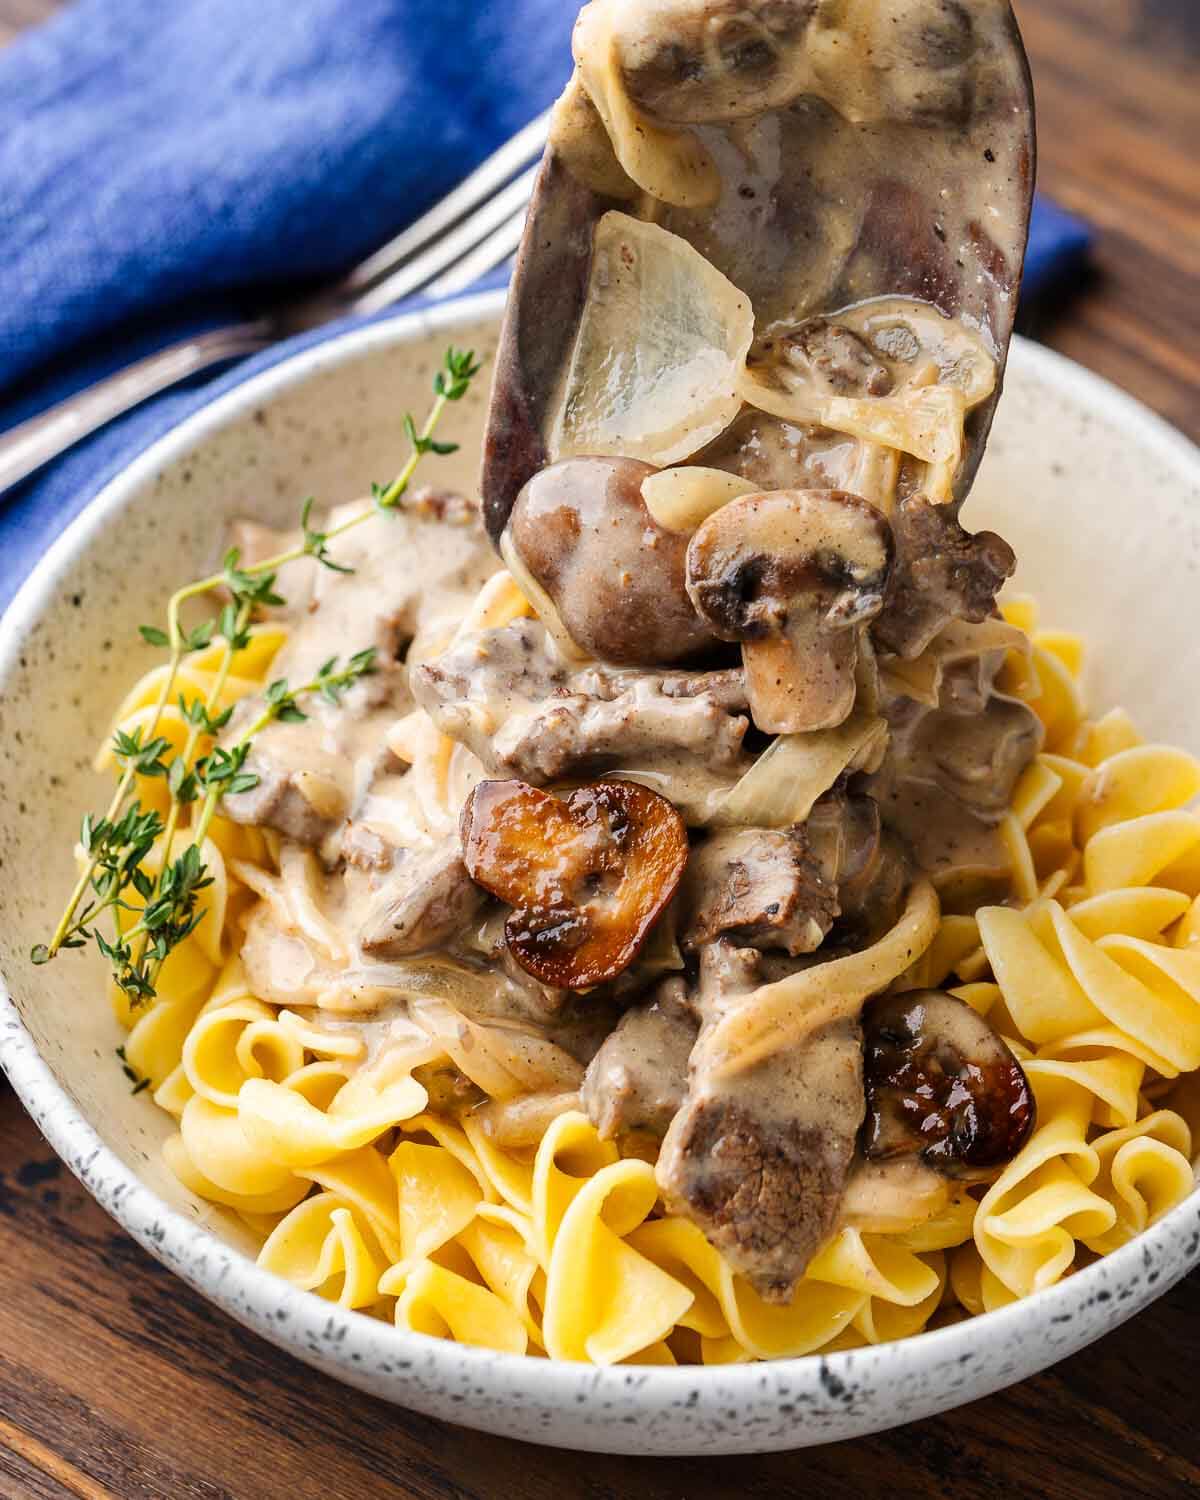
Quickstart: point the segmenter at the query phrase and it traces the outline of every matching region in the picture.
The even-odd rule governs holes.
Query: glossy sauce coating
[[[584,990],[616,977],[633,962],[656,919],[672,898],[687,864],[688,844],[685,825],[671,804],[640,784],[621,781],[598,782],[579,788],[564,801],[520,781],[482,781],[465,804],[461,820],[463,858],[471,878],[514,909],[504,928],[509,949],[521,966],[545,984],[564,989]]]

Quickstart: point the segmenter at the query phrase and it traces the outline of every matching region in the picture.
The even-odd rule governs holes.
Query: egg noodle
[[[768,1305],[691,1222],[662,1214],[652,1162],[603,1139],[578,1109],[552,1113],[537,1147],[501,1150],[478,1114],[439,1114],[431,1080],[448,1059],[493,1098],[515,1098],[512,1078],[450,1018],[371,1058],[362,1037],[318,1012],[270,1005],[250,991],[237,955],[243,919],[259,900],[290,903],[288,916],[317,947],[336,940],[298,881],[282,882],[275,835],[215,817],[202,854],[214,881],[201,895],[204,919],[165,963],[153,1004],[136,1010],[113,988],[128,1062],[179,1126],[164,1148],[168,1164],[191,1192],[234,1213],[261,1243],[259,1263],[299,1287],[409,1330],[500,1350],[596,1363],[730,1363],[881,1343],[1001,1306],[1048,1286],[1138,1234],[1192,1191],[1192,1128],[1200,1113],[1200,815],[1187,809],[1200,790],[1200,763],[1178,749],[1146,743],[1121,709],[1091,719],[1081,696],[1079,638],[1038,628],[1035,606],[1014,598],[1004,617],[1031,637],[1032,655],[1011,654],[1003,689],[1028,703],[1045,726],[1045,748],[1019,780],[1003,830],[1014,870],[1009,903],[944,917],[902,987],[946,986],[987,1018],[1021,1060],[1038,1104],[1037,1130],[992,1184],[958,1191],[926,1221],[883,1234],[843,1224],[810,1263],[789,1306]],[[235,660],[216,706],[260,690],[287,628],[260,624]],[[430,729],[410,753],[432,816],[453,828],[449,743]],[[116,725],[130,733],[153,713],[162,668],[143,677],[121,706]],[[491,625],[526,609],[506,574],[488,585],[474,611]],[[178,683],[185,696],[209,696],[224,644],[190,656]],[[158,729],[179,751],[188,728],[179,710],[165,708]],[[135,792],[146,808],[165,803],[163,780],[141,778]]]

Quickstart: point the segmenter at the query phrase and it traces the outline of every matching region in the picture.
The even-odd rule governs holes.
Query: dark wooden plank
[[[1032,60],[1039,111],[1040,182],[1044,189],[1097,226],[1095,272],[1082,292],[1051,312],[1038,331],[1047,342],[1123,386],[1194,437],[1200,437],[1200,301],[1195,294],[1200,263],[1200,7],[1192,0],[1014,0]]]
[[[1200,1287],[1189,1282],[1092,1349],[1036,1380],[946,1416],[858,1442],[763,1458],[657,1461],[575,1456],[457,1430],[356,1394],[292,1361],[230,1321],[141,1251],[101,1211],[48,1150],[10,1092],[0,1098],[0,1438],[0,1493],[21,1497],[145,1497],[150,1500],[248,1500],[279,1495],[308,1500],[361,1493],[384,1500],[453,1496],[557,1500],[564,1495],[674,1497],[870,1494],[884,1473],[891,1496],[983,1500],[1005,1493],[1047,1500],[1161,1500],[1200,1490],[1200,1437],[1192,1420],[1189,1375],[1200,1340]]]
[[[1192,1389],[1200,1336],[1200,1279],[1193,1277],[1092,1349],[1010,1392],[874,1439],[765,1458],[660,1462],[571,1456],[457,1430],[352,1393],[283,1356],[218,1313],[134,1246],[58,1164],[8,1091],[0,1097],[0,1495],[15,1500],[260,1500],[359,1495],[386,1500],[592,1497],[813,1497],[888,1494],[891,1500],[996,1500],[1115,1500],[1200,1495],[1200,1444]],[[1028,40],[1040,96],[1042,186],[1098,225],[1097,272],[1079,294],[1042,313],[1040,336],[1143,398],[1193,435],[1200,436],[1200,148],[1200,7],[1195,0],[1015,0]],[[0,0],[0,39],[52,12],[56,0]]]

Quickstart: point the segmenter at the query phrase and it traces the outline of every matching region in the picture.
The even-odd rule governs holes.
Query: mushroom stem
[[[857,629],[849,629],[834,637],[825,634],[818,642],[815,631],[743,643],[742,652],[755,725],[766,734],[785,734],[816,731],[840,726],[851,714],[856,700]]]
[[[850,715],[855,703],[859,644],[864,626],[880,612],[892,567],[893,543],[889,521],[866,500],[841,491],[785,490],[742,496],[719,509],[696,530],[687,551],[687,590],[699,614],[719,638],[741,642],[754,723],[766,733],[800,733],[836,727]]]

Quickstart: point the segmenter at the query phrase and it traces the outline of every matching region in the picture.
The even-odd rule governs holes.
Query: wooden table
[[[867,1440],[768,1458],[659,1461],[573,1456],[457,1430],[356,1395],[285,1357],[222,1316],[141,1251],[99,1210],[44,1144],[10,1092],[0,1087],[0,1492],[5,1500],[159,1500],[331,1500],[403,1497],[546,1497],[809,1497],[1050,1497],[1054,1500],[1115,1500],[1200,1494],[1200,1430],[1194,1407],[1200,1345],[1200,1278],[1194,1277],[1094,1347],[1035,1380],[950,1414]],[[1200,9],[1198,0],[1016,0],[1039,83],[1043,186],[1100,228],[1095,275],[1039,332],[1047,341],[1128,388],[1195,436],[1200,436]],[[0,0],[0,39],[53,10],[55,0]]]

